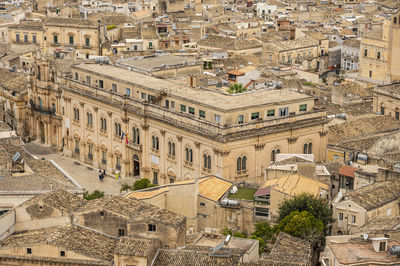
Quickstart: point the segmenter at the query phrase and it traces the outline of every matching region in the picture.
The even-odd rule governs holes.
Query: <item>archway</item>
[[[45,133],[44,124],[41,120],[40,122],[40,132],[41,142],[44,143],[45,143]]]
[[[136,176],[140,176],[140,161],[139,157],[135,154],[133,157],[133,163],[134,161],[133,170],[133,175]]]

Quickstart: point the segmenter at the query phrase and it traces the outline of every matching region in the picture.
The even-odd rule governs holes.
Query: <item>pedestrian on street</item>
[[[102,172],[100,168],[99,170],[99,175],[98,173],[99,179],[99,181],[102,181]]]

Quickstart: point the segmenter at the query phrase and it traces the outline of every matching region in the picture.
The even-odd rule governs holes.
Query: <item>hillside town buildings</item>
[[[396,265],[400,251],[399,216],[400,130],[400,4],[395,0],[346,1],[217,1],[213,0],[113,1],[77,1],[19,0],[0,3],[0,265],[7,265],[290,265],[354,265],[367,264]],[[317,244],[311,239],[281,230],[265,243],[265,238],[252,235],[257,225],[276,225],[280,220],[280,205],[305,193],[331,206],[334,221],[324,227],[326,239]]]

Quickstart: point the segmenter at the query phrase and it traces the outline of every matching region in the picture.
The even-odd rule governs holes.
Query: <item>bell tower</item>
[[[396,81],[400,81],[400,59],[399,61],[400,55],[400,11],[399,11],[391,17],[390,34],[389,40],[388,63],[388,69],[391,76],[391,82]]]

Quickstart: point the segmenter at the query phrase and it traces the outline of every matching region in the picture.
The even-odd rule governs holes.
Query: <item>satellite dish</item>
[[[363,234],[363,239],[366,240],[368,239],[368,234]]]

